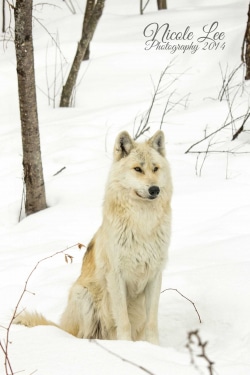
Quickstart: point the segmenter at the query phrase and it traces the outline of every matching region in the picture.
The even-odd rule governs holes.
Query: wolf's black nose
[[[151,186],[148,190],[151,198],[156,198],[157,196],[160,192],[160,188],[157,186]]]

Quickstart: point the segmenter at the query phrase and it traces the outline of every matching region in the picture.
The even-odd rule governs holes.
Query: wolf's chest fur
[[[135,297],[144,291],[145,287],[155,276],[164,266],[166,258],[166,250],[163,246],[159,247],[157,243],[151,242],[141,245],[135,244],[133,248],[129,247],[125,247],[120,250],[119,258],[119,262],[120,270],[125,280],[127,285],[127,289],[131,297]]]
[[[169,236],[168,235],[169,230],[165,220],[162,217],[162,222],[154,223],[153,228],[147,228],[140,222],[135,223],[128,225],[125,220],[118,226],[116,235],[114,240],[115,244],[114,248],[116,253],[115,255],[117,259],[118,267],[127,285],[127,289],[131,297],[135,297],[143,292],[148,282],[152,280],[158,272],[164,268],[166,261]]]

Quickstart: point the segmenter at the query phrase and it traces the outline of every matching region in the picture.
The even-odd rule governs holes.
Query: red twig
[[[27,287],[31,277],[37,268],[40,264],[41,263],[49,259],[54,257],[59,254],[65,253],[68,250],[76,246],[80,249],[84,246],[85,248],[85,246],[79,243],[77,243],[64,249],[53,254],[38,261],[34,267],[29,274],[24,284],[24,286],[20,296],[14,309],[14,311],[7,327],[3,327],[7,330],[6,331],[5,343],[4,343],[0,341],[0,347],[4,354],[5,361],[4,359],[5,373],[7,375],[14,375],[14,372],[11,365],[8,353],[8,351],[10,340],[10,329],[12,324],[14,320],[18,314],[17,312],[24,295],[28,291]],[[64,255],[71,259],[72,259],[72,257],[66,254]]]

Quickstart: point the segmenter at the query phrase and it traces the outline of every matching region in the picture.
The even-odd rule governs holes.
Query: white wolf
[[[143,143],[136,143],[125,130],[117,136],[114,148],[114,160],[108,177],[103,208],[103,222],[91,241],[84,256],[81,273],[69,292],[68,303],[58,327],[80,338],[118,339],[125,340],[146,340],[152,343],[158,343],[158,306],[160,293],[162,272],[166,262],[171,230],[171,205],[172,185],[169,165],[165,157],[165,144],[163,131],[159,131],[147,141]],[[22,324],[31,327],[37,325],[57,325],[37,313],[25,312],[15,318],[15,323]]]

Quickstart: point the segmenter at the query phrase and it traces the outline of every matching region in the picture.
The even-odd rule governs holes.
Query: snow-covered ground
[[[168,265],[164,273],[162,290],[170,289],[161,294],[159,314],[160,347],[143,342],[97,342],[77,339],[54,327],[38,327],[30,329],[20,326],[11,326],[8,350],[9,359],[15,373],[45,375],[119,374],[190,375],[197,374],[199,370],[190,364],[190,355],[186,346],[188,333],[198,329],[201,339],[208,342],[206,349],[208,357],[215,362],[213,375],[248,375],[250,371],[250,173],[249,165],[250,135],[246,130],[237,140],[231,142],[232,135],[240,125],[239,121],[194,147],[191,151],[221,151],[216,153],[200,154],[184,154],[188,148],[232,119],[246,114],[249,104],[248,85],[238,90],[236,85],[243,81],[243,72],[240,68],[230,86],[229,94],[232,106],[232,116],[228,114],[228,102],[217,100],[222,84],[222,76],[227,75],[240,64],[241,47],[246,25],[248,0],[190,0],[168,1],[169,10],[160,12],[156,11],[156,1],[151,0],[143,16],[139,15],[139,0],[108,0],[91,47],[91,60],[82,64],[73,108],[59,109],[58,105],[62,76],[66,77],[80,35],[84,4],[78,0],[72,0],[78,13],[73,16],[63,1],[50,0],[51,5],[36,6],[34,12],[34,37],[37,89],[41,142],[48,208],[42,212],[19,220],[23,188],[22,175],[22,155],[14,47],[12,41],[2,43],[0,55],[0,232],[1,236],[0,259],[0,339],[5,344],[7,326],[27,279],[37,262],[79,242],[86,245],[100,224],[104,186],[111,160],[114,140],[119,131],[125,129],[134,134],[138,126],[140,117],[149,107],[153,92],[162,71],[170,64],[169,73],[164,79],[164,87],[172,82],[172,86],[164,90],[154,107],[147,136],[158,130],[166,101],[180,102],[165,117],[163,127],[167,141],[168,158],[171,164],[174,184],[173,215],[173,233]],[[41,262],[32,274],[20,307],[39,311],[57,322],[66,302],[69,287],[79,274],[84,250],[75,246],[65,252],[73,257],[73,263],[66,263],[62,253]],[[170,40],[169,49],[150,48],[149,36],[157,22],[159,26],[168,23],[171,32],[193,32],[189,40]],[[199,359],[197,365],[204,375],[210,374],[205,360]],[[192,44],[196,51],[179,49],[174,52],[173,46]],[[216,46],[209,40],[201,41],[211,27],[217,29],[206,36],[216,38]],[[0,351],[0,375],[5,374],[3,353]],[[227,150],[245,152],[240,154],[226,153]],[[202,320],[201,325],[194,307],[198,310]],[[163,36],[163,28],[159,30],[158,39]],[[48,104],[48,87],[52,98]],[[179,293],[191,300],[194,304],[182,297]],[[54,176],[64,166],[64,171]],[[244,129],[250,129],[249,122]]]

